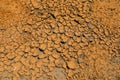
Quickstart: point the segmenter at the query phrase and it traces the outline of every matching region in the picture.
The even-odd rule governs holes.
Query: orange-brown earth
[[[0,80],[120,80],[120,0],[0,0]]]

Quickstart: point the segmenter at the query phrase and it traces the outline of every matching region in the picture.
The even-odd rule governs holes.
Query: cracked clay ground
[[[0,0],[0,80],[120,80],[120,0]]]

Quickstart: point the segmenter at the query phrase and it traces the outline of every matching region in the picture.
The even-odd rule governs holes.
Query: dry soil
[[[0,80],[120,80],[120,0],[0,0]]]

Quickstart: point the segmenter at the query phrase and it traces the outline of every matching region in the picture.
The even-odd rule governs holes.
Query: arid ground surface
[[[0,0],[0,80],[120,80],[120,0]]]

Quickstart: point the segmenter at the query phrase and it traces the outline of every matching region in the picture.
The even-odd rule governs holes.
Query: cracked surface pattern
[[[0,0],[0,80],[120,80],[120,0]]]

